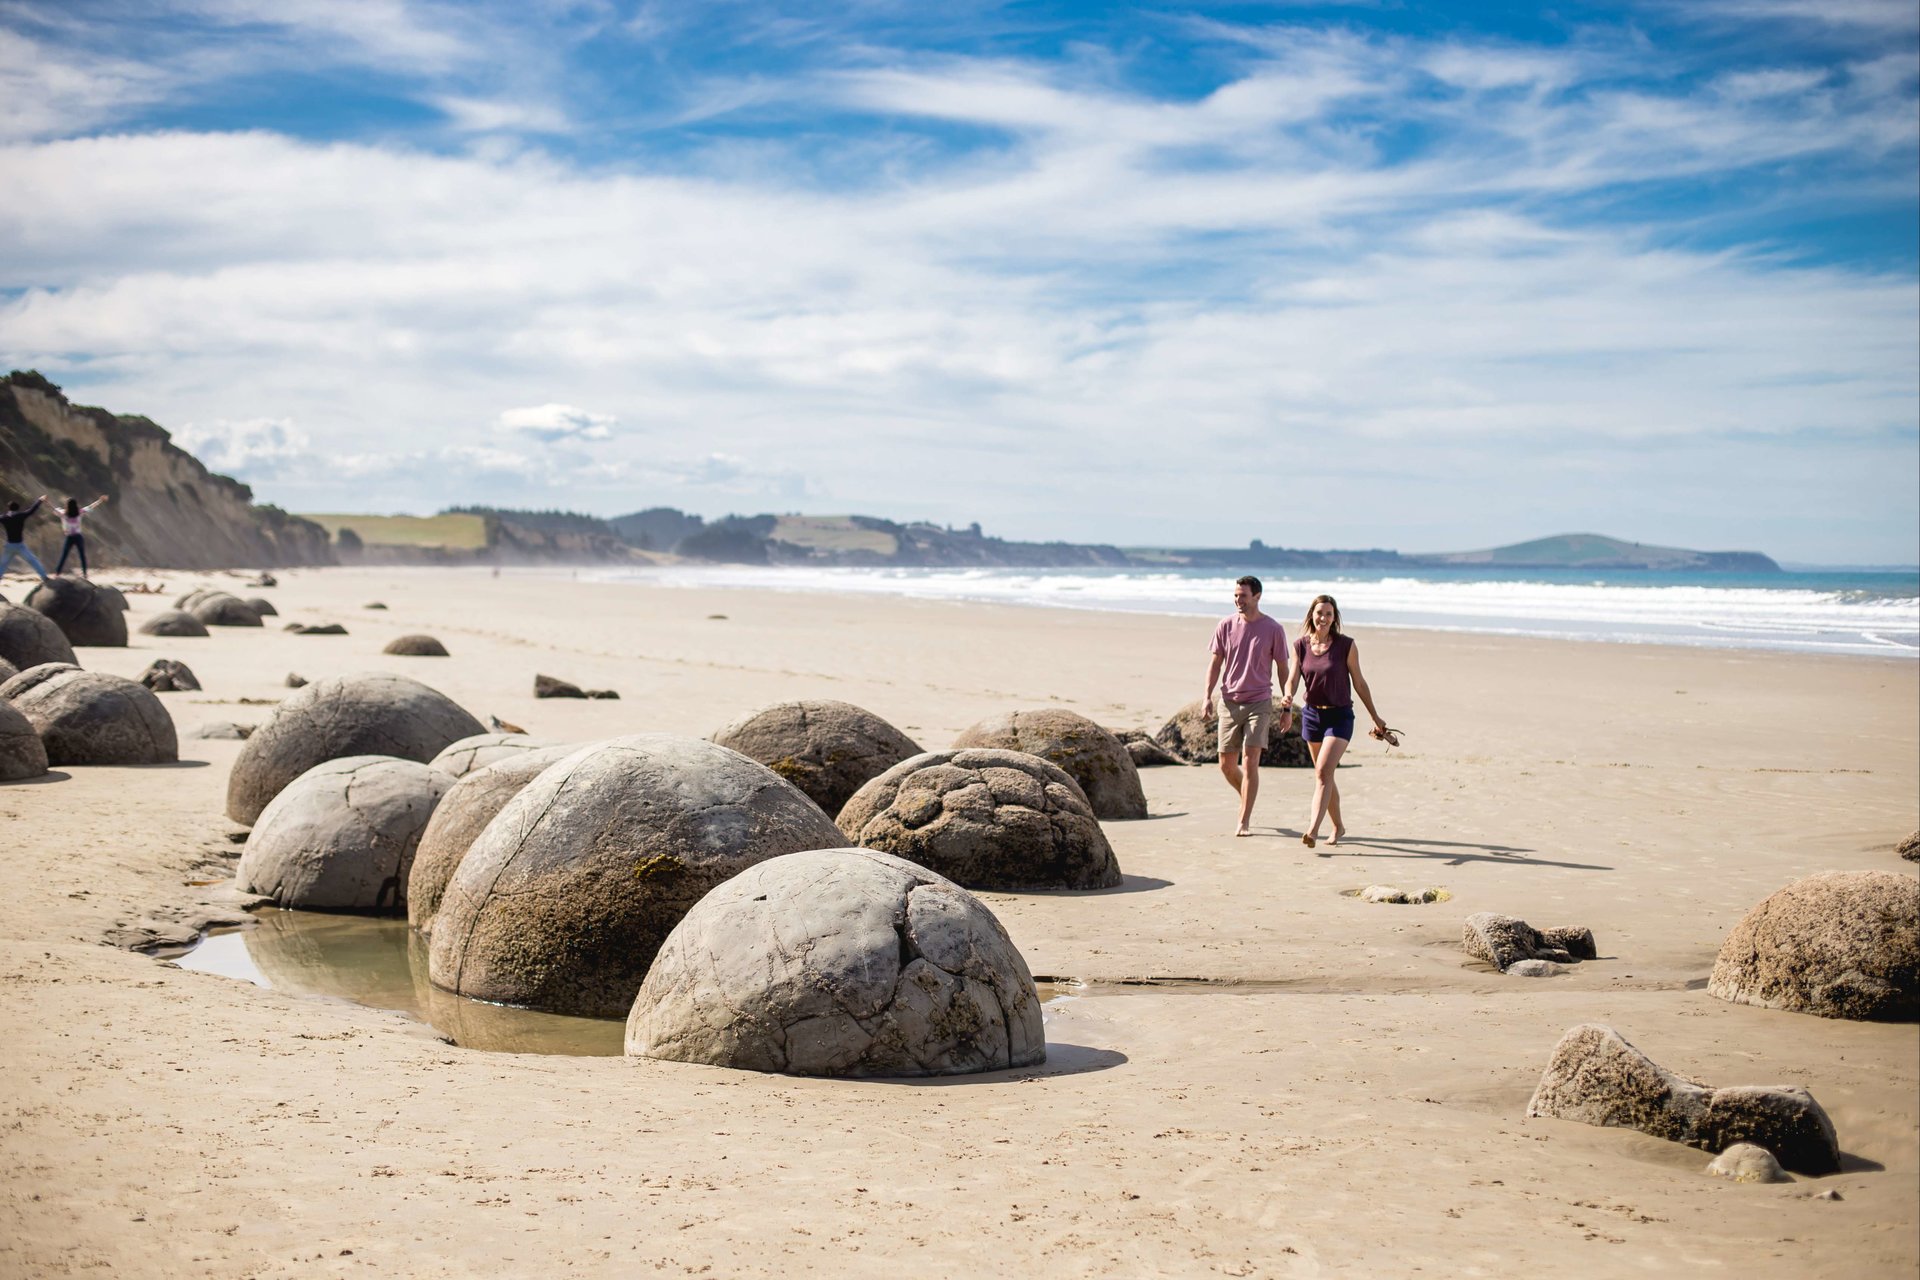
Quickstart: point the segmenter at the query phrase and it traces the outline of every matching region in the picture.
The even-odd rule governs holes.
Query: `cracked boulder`
[[[75,664],[76,658],[73,648],[57,624],[37,610],[18,604],[0,602],[0,657],[20,671],[47,663]]]
[[[454,741],[484,732],[481,723],[443,694],[411,678],[381,673],[358,673],[331,677],[306,685],[280,703],[272,717],[253,733],[236,759],[229,777],[226,813],[236,821],[251,825],[279,791],[313,766],[330,759],[360,755],[389,755],[419,762],[429,761]]]
[[[973,889],[1109,889],[1122,883],[1117,860],[1079,785],[1062,769],[1039,757],[1014,751],[978,748],[925,753],[907,759],[866,784],[842,809],[837,825],[853,843],[899,856]]]
[[[881,717],[850,703],[832,700],[798,700],[775,704],[734,722],[712,735],[712,740],[770,768],[812,798],[829,816],[836,815],[861,786],[897,763],[920,753],[921,748]]]
[[[403,656],[446,657],[450,656],[443,643],[433,636],[422,634],[410,634],[397,637],[384,646],[382,652],[389,655]]]
[[[48,771],[49,764],[45,747],[32,723],[9,702],[0,699],[0,782],[14,781],[42,775]]]
[[[1708,993],[1727,1001],[1851,1020],[1920,1021],[1920,883],[1913,876],[1889,871],[1826,872],[1799,880],[1764,899],[1734,926],[1723,943],[1708,981]]]
[[[1478,912],[1469,916],[1464,923],[1462,945],[1469,955],[1486,962],[1505,972],[1521,962],[1535,959],[1562,964],[1597,958],[1597,948],[1590,930],[1580,927],[1562,927],[1539,931],[1518,918],[1489,912]]]
[[[455,781],[420,762],[387,756],[363,755],[328,760],[310,769],[278,793],[258,817],[236,871],[236,886],[267,897],[283,908],[396,915],[404,909],[408,875],[420,837],[438,802]]]
[[[1788,1169],[1817,1176],[1839,1169],[1839,1146],[1830,1118],[1807,1090],[1797,1086],[1740,1086],[1716,1089],[1685,1079],[1659,1066],[1608,1026],[1591,1022],[1574,1027],[1559,1042],[1526,1111],[1529,1117],[1554,1117],[1598,1126],[1629,1128],[1659,1138],[1719,1153],[1741,1142],[1765,1147]]]
[[[239,597],[219,590],[200,595],[188,609],[193,616],[207,626],[259,628],[263,626],[261,616]]]
[[[137,628],[141,634],[169,637],[205,637],[210,635],[206,625],[192,614],[181,610],[167,610],[150,617]]]
[[[568,1014],[614,1017],[625,1015],[658,948],[686,912],[710,890],[755,863],[787,853],[842,845],[841,834],[809,798],[765,767],[712,742],[663,734],[638,734],[592,744],[551,765],[513,797],[474,841],[449,882],[432,925],[430,980],[462,996]]]
[[[202,687],[193,672],[185,664],[175,660],[161,658],[154,660],[139,678],[139,683],[145,687],[156,692],[187,691],[199,691]]]
[[[50,663],[30,668],[0,685],[0,695],[28,720],[41,739],[49,765],[133,765],[175,762],[178,758],[177,733],[170,714],[151,691],[131,680],[101,672],[86,671],[69,664]]]
[[[73,647],[125,647],[128,641],[124,598],[83,579],[57,578],[37,585],[25,598],[25,605],[50,619]]]
[[[1154,736],[1155,741],[1176,755],[1195,764],[1211,764],[1219,762],[1217,705],[1213,715],[1203,714],[1203,703],[1196,699],[1176,712]],[[1268,744],[1261,758],[1262,767],[1312,767],[1311,753],[1299,729],[1298,715],[1283,735],[1276,725],[1270,731]]]
[[[1133,756],[1116,737],[1090,719],[1062,708],[1012,712],[979,722],[962,731],[953,744],[958,748],[992,748],[1027,753],[1049,761],[1075,778],[1097,818],[1107,820],[1135,820],[1147,817],[1147,806]]]
[[[429,934],[448,884],[471,845],[506,804],[545,769],[579,750],[579,744],[550,744],[512,752],[458,775],[444,767],[445,752],[434,760],[433,767],[457,779],[438,805],[420,838],[406,886],[407,911],[411,928]]]
[[[558,744],[553,740],[522,734],[496,733],[490,732],[474,735],[452,743],[430,760],[432,766],[454,777],[458,778],[499,761],[532,751],[541,751]]]
[[[669,934],[633,1003],[626,1030],[626,1054],[758,1071],[829,1077],[887,1077],[965,1074],[1034,1065],[1046,1059],[1040,1002],[1027,966],[1001,925],[983,903],[959,886],[899,858],[867,850],[844,848],[795,853],[760,863],[709,892]]]

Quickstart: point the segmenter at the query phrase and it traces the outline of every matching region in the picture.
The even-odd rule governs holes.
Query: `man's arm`
[[[1203,716],[1211,714],[1213,710],[1214,692],[1224,661],[1224,655],[1217,652],[1212,654],[1207,673],[1205,691],[1203,697]]]

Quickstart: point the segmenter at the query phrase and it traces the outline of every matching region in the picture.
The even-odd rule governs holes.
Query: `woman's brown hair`
[[[1340,612],[1337,602],[1330,595],[1322,594],[1317,596],[1309,603],[1303,621],[1303,631],[1310,636],[1313,632],[1313,615],[1319,604],[1324,603],[1332,608],[1333,617],[1329,635],[1337,636],[1342,634]]]

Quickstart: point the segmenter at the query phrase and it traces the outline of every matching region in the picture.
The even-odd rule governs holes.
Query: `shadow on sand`
[[[1359,837],[1348,835],[1336,847],[1323,841],[1315,851],[1324,858],[1346,855],[1436,859],[1454,867],[1470,862],[1487,862],[1567,869],[1603,871],[1613,870],[1611,866],[1544,859],[1532,857],[1533,849],[1489,843],[1429,840],[1401,837]]]
[[[0,786],[11,787],[48,784],[71,780],[72,774],[59,770],[50,770],[45,773],[31,777],[0,782]]]
[[[1129,1061],[1127,1055],[1119,1051],[1048,1040],[1046,1063],[1037,1066],[961,1075],[918,1077],[863,1077],[861,1083],[885,1084],[912,1087],[951,1087],[1081,1074],[1114,1068]]]

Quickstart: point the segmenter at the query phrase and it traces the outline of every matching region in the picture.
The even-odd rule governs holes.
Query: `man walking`
[[[1236,579],[1233,598],[1236,613],[1220,622],[1213,636],[1203,704],[1203,716],[1214,713],[1215,687],[1219,684],[1218,746],[1221,773],[1241,799],[1236,837],[1251,835],[1250,821],[1258,790],[1259,762],[1274,723],[1272,669],[1277,666],[1283,678],[1288,668],[1288,642],[1280,622],[1260,612],[1261,581],[1250,575]],[[1281,709],[1277,729],[1283,734],[1290,725],[1291,705]]]
[[[26,522],[39,508],[47,495],[43,495],[22,512],[15,501],[8,501],[5,514],[0,517],[0,526],[4,531],[4,545],[0,547],[0,578],[4,577],[6,571],[16,556],[24,557],[43,583],[48,581],[44,568],[24,542],[24,530]]]

